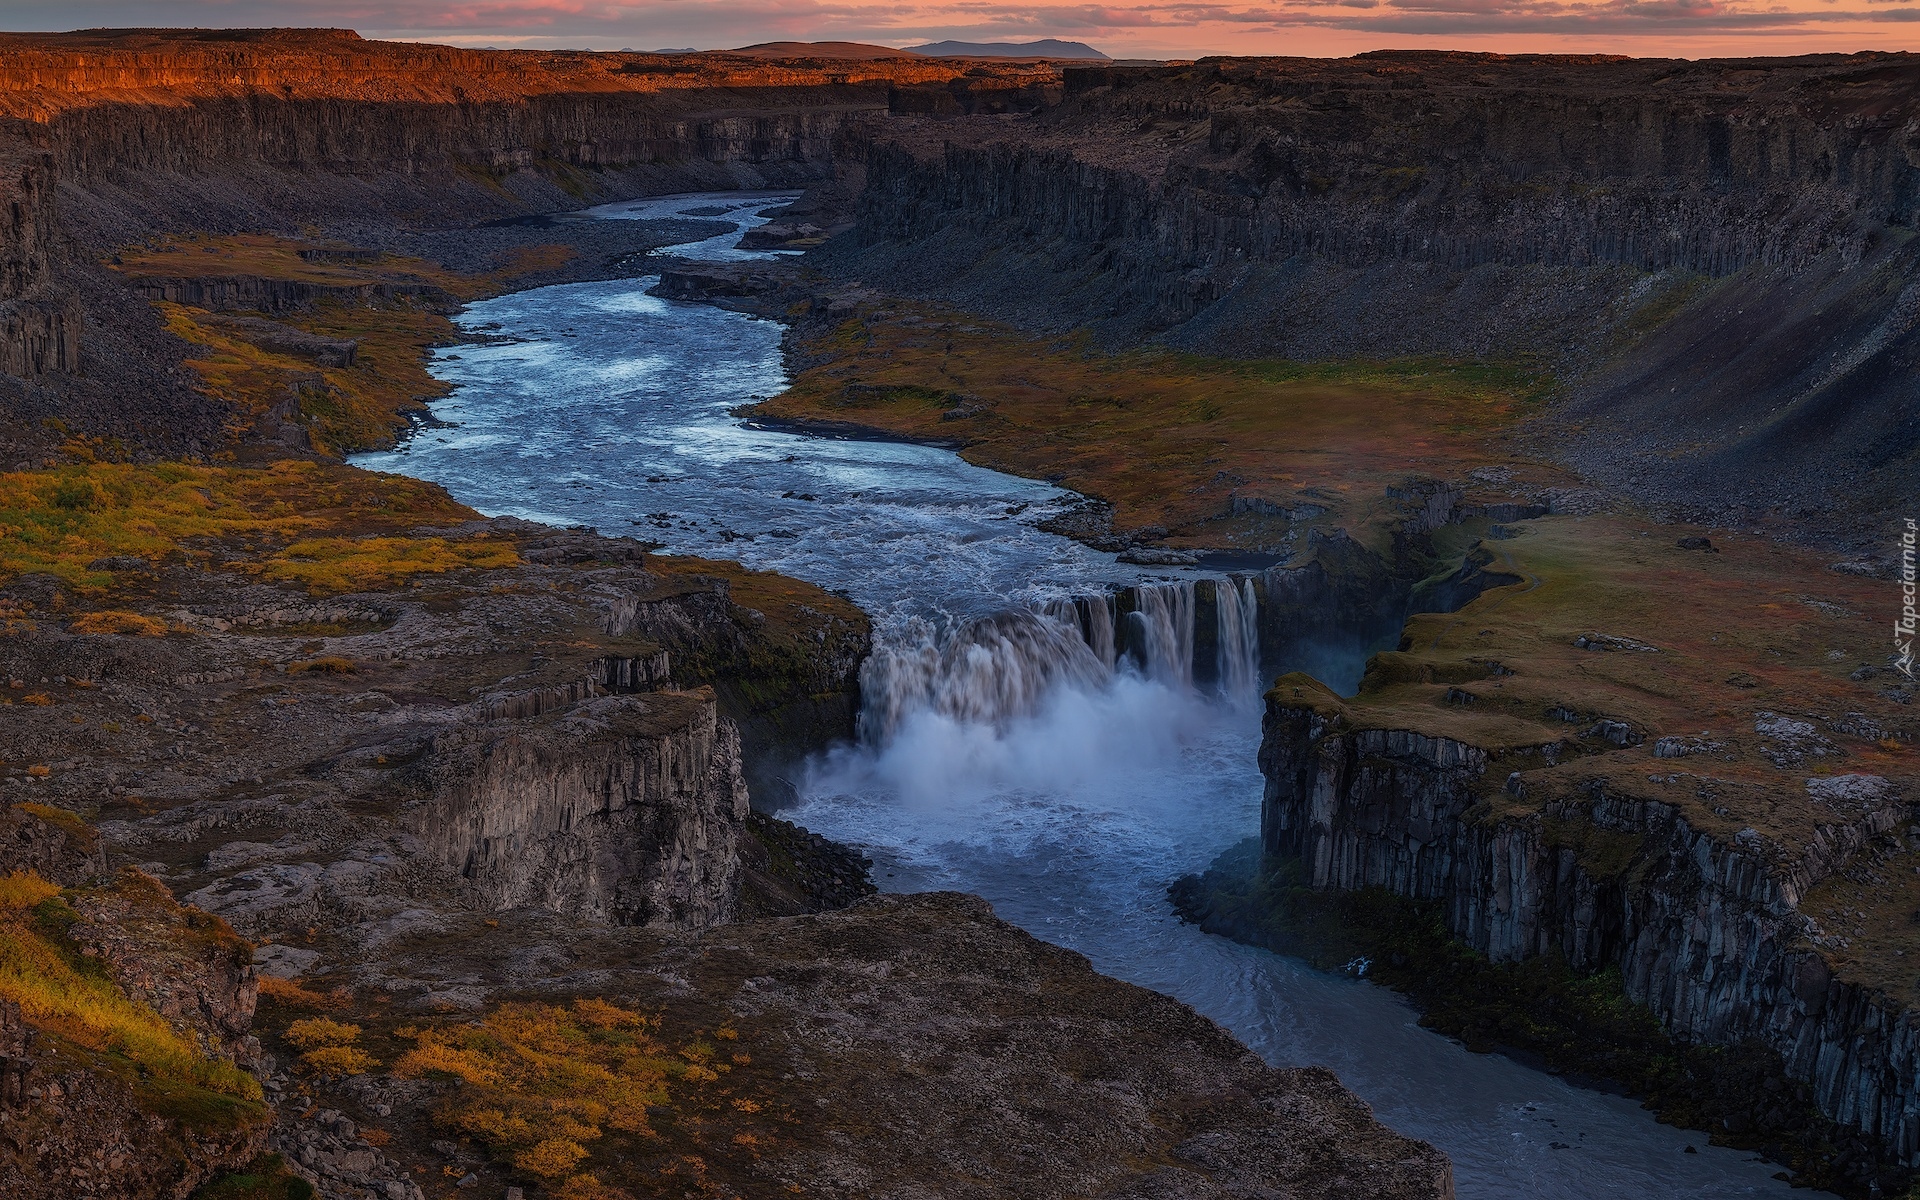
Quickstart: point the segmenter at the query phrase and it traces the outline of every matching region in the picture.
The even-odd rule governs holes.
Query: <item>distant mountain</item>
[[[1070,58],[1110,61],[1109,56],[1083,43],[1049,39],[1024,43],[976,43],[945,41],[911,48],[910,53],[938,57]]]
[[[911,57],[913,52],[881,46],[850,42],[832,41],[818,42],[779,41],[752,45],[721,53],[761,58],[873,59]]]

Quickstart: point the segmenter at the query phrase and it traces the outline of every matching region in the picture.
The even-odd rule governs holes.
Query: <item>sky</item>
[[[364,36],[468,46],[611,49],[728,48],[774,40],[844,40],[903,47],[937,40],[1024,41],[1052,37],[1086,42],[1115,57],[1187,58],[1210,54],[1341,56],[1373,49],[1449,48],[1514,52],[1607,53],[1689,58],[1869,50],[1920,50],[1920,0],[1279,0],[1273,3],[1213,3],[1206,0],[1092,3],[1045,0],[305,0],[0,0],[0,30],[39,30],[139,26],[319,26],[356,29]]]

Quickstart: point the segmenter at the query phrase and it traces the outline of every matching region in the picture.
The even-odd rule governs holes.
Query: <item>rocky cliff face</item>
[[[560,718],[465,730],[435,740],[436,794],[411,821],[429,852],[457,870],[496,909],[536,906],[557,912],[628,924],[701,927],[730,920],[736,909],[740,844],[748,807],[737,731],[719,717],[710,694],[659,693],[605,698],[568,708]]]
[[[901,109],[983,111],[1030,109],[1059,94],[1057,69],[1025,63],[996,67],[908,58],[859,63],[636,54],[502,53],[363,41],[347,31],[255,31],[186,34],[154,31],[5,36],[0,42],[0,418],[12,414],[23,441],[43,418],[170,455],[206,453],[223,419],[177,378],[180,347],[159,333],[148,311],[102,280],[92,264],[120,248],[168,231],[325,231],[350,237],[473,224],[639,195],[699,189],[806,185],[826,178],[847,124]],[[195,279],[149,280],[142,295],[200,303]],[[287,298],[224,289],[211,306],[281,308]],[[113,421],[135,404],[143,420]]]
[[[1692,63],[1383,52],[1335,62],[1219,59],[1187,67],[1070,69],[1064,103],[1024,122],[966,120],[885,129],[871,143],[856,234],[826,256],[846,271],[1054,329],[1089,324],[1119,344],[1147,336],[1211,353],[1304,359],[1421,354],[1547,360],[1573,384],[1573,407],[1607,443],[1577,465],[1702,505],[1843,505],[1894,494],[1912,474],[1915,443],[1904,422],[1916,351],[1913,229],[1920,196],[1920,70],[1897,55]]]
[[[1025,127],[994,129],[985,122],[907,131],[875,142],[861,230],[866,241],[921,238],[951,228],[1109,249],[1111,268],[1137,279],[1130,303],[1153,305],[1160,322],[1185,320],[1239,286],[1255,266],[1307,255],[1350,267],[1397,261],[1462,271],[1487,266],[1621,266],[1722,276],[1759,264],[1798,268],[1829,254],[1858,263],[1885,226],[1911,227],[1920,198],[1920,72],[1899,57],[1698,64],[1384,52],[1336,62],[1213,60],[1192,67],[1070,69],[1066,103]]]
[[[12,138],[35,144],[66,192],[65,219],[104,250],[141,228],[293,228],[304,222],[391,220],[431,224],[578,206],[585,200],[701,186],[732,187],[810,182],[828,175],[836,138],[854,118],[929,107],[913,97],[938,94],[956,112],[1029,109],[1059,95],[1057,70],[1032,64],[978,65],[908,58],[858,62],[638,54],[506,53],[363,41],[345,30],[258,30],[196,35],[155,32],[6,36],[0,75],[0,109]]]
[[[1407,897],[1442,901],[1450,931],[1498,962],[1557,952],[1578,970],[1620,969],[1630,998],[1652,1010],[1672,1033],[1691,1042],[1732,1045],[1756,1041],[1779,1053],[1790,1076],[1809,1083],[1821,1113],[1876,1140],[1886,1155],[1907,1166],[1920,1165],[1920,1039],[1909,1013],[1872,990],[1836,978],[1817,948],[1818,928],[1797,910],[1802,895],[1838,870],[1859,864],[1862,851],[1905,823],[1905,807],[1875,796],[1817,831],[1808,849],[1789,857],[1756,837],[1720,838],[1694,828],[1673,806],[1623,794],[1598,775],[1560,786],[1535,812],[1504,811],[1490,799],[1489,754],[1461,741],[1400,731],[1343,729],[1321,712],[1290,705],[1276,695],[1269,699],[1260,763],[1267,778],[1261,839],[1266,852],[1302,859],[1312,886],[1347,889],[1380,887]],[[1525,792],[1518,775],[1507,787]]]
[[[23,148],[0,159],[0,275],[0,373],[36,380],[52,372],[70,372],[78,369],[81,316],[73,296],[54,286],[54,260],[59,248],[54,201],[54,179],[50,155]]]

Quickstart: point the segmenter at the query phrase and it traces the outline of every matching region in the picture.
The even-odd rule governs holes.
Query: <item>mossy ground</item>
[[[802,1122],[773,1062],[756,1062],[756,1040],[736,1027],[725,1008],[702,1000],[649,1011],[594,996],[505,1000],[480,1013],[395,1014],[384,996],[279,983],[264,992],[257,1030],[270,1046],[286,1046],[299,1058],[300,1027],[320,1021],[355,1029],[351,1042],[372,1060],[365,1069],[432,1083],[440,1099],[428,1110],[395,1114],[390,1120],[362,1113],[362,1135],[408,1166],[430,1195],[449,1194],[465,1166],[441,1170],[427,1143],[450,1139],[491,1158],[489,1187],[506,1182],[567,1200],[616,1200],[623,1196],[738,1195],[731,1182],[754,1178],[753,1163],[782,1142],[791,1142]],[[331,1094],[327,1070],[307,1066],[296,1088],[297,1102],[326,1102],[357,1110],[351,1098]]]
[[[756,416],[853,422],[913,437],[963,440],[962,456],[983,466],[1040,479],[1111,502],[1122,531],[1157,525],[1173,532],[1168,544],[1230,544],[1244,534],[1229,520],[1235,503],[1326,510],[1304,524],[1340,525],[1364,540],[1383,542],[1398,513],[1384,492],[1411,476],[1463,477],[1471,467],[1514,465],[1506,435],[1552,393],[1549,379],[1528,367],[1433,360],[1312,364],[1212,359],[1157,350],[1104,354],[1082,340],[1039,340],[966,315],[900,306],[874,309],[796,343],[798,359],[815,364],[800,372],[787,392],[754,407]]]
[[[1306,960],[1318,969],[1338,972],[1366,959],[1365,978],[1407,995],[1421,1011],[1421,1025],[1457,1039],[1474,1052],[1505,1052],[1588,1083],[1622,1088],[1642,1100],[1664,1122],[1707,1132],[1712,1143],[1760,1151],[1794,1170],[1797,1183],[1863,1195],[1867,1186],[1860,1173],[1871,1158],[1856,1137],[1820,1118],[1807,1086],[1784,1077],[1779,1056],[1761,1046],[1690,1046],[1670,1038],[1652,1013],[1628,999],[1618,970],[1578,973],[1557,956],[1541,956],[1516,964],[1496,964],[1449,935],[1439,904],[1406,899],[1383,890],[1321,891],[1306,887],[1300,863],[1262,858],[1252,840],[1223,856],[1203,875],[1187,876],[1170,889],[1179,912],[1208,931]],[[1885,1195],[1901,1194],[1913,1181],[1908,1173],[1885,1172],[1879,1181]]]
[[[1375,656],[1356,696],[1339,698],[1304,677],[1282,677],[1270,697],[1282,705],[1315,707],[1347,729],[1397,729],[1450,738],[1487,750],[1494,758],[1481,782],[1485,818],[1527,818],[1559,800],[1577,800],[1595,789],[1671,807],[1693,827],[1725,840],[1752,830],[1776,863],[1791,864],[1821,840],[1821,828],[1863,820],[1868,808],[1815,794],[1821,780],[1847,775],[1878,776],[1909,796],[1920,779],[1902,678],[1886,666],[1890,594],[1884,582],[1829,570],[1827,556],[1754,538],[1613,517],[1550,517],[1513,525],[1508,538],[1483,542],[1492,564],[1520,581],[1490,590],[1455,613],[1417,614],[1407,621],[1400,649]],[[1818,947],[1842,978],[1868,985],[1903,1006],[1920,1000],[1920,854],[1897,835],[1882,840],[1801,900],[1825,936]],[[1643,859],[1640,839],[1562,820],[1548,823],[1553,844],[1573,846],[1595,878],[1619,878]],[[1662,739],[1677,739],[1690,753],[1666,758],[1654,753]],[[1620,746],[1600,732],[1603,721],[1630,732]],[[1678,544],[1711,533],[1711,551]],[[1782,718],[1804,732],[1778,736]]]
[[[315,1193],[311,1185],[290,1170],[279,1154],[268,1153],[261,1156],[241,1170],[223,1173],[194,1192],[192,1200],[313,1200]]]
[[[246,331],[203,309],[165,302],[156,304],[169,331],[193,346],[186,364],[200,375],[205,390],[230,405],[228,458],[247,451],[244,441],[268,413],[294,399],[298,421],[316,453],[328,456],[392,444],[427,401],[444,394],[447,388],[426,371],[427,350],[454,339],[457,330],[432,300],[404,298],[367,305],[322,300],[301,311],[270,314],[273,321],[326,339],[358,343],[353,366],[324,366],[250,340]],[[130,277],[259,278],[345,289],[371,284],[425,286],[464,301],[510,289],[516,280],[561,266],[573,252],[563,245],[522,246],[492,271],[471,274],[453,271],[422,259],[393,254],[370,254],[334,244],[259,234],[173,236],[121,250],[114,267]]]
[[[455,524],[478,516],[433,484],[327,464],[288,459],[262,469],[177,464],[87,463],[41,471],[0,474],[0,583],[22,573],[48,573],[81,593],[105,598],[121,590],[129,576],[98,564],[104,559],[135,558],[157,565],[168,562],[296,585],[318,595],[390,587],[458,568],[499,568],[519,561],[510,542],[481,535],[460,539],[410,534],[415,527]]]
[[[143,1109],[195,1131],[227,1130],[260,1123],[266,1116],[258,1081],[228,1060],[210,1056],[143,1001],[126,993],[100,961],[73,940],[71,930],[82,919],[73,906],[77,895],[27,871],[0,877],[0,998],[19,1004],[24,1019],[53,1043],[54,1049],[125,1077]],[[214,919],[181,923],[171,895],[130,874],[106,886],[138,912],[145,905],[166,917],[167,934],[233,946],[233,934]]]
[[[227,435],[238,443],[275,407],[293,399],[299,422],[316,454],[337,455],[356,449],[390,445],[408,426],[408,415],[425,412],[425,402],[446,394],[447,386],[426,372],[424,354],[431,346],[453,340],[455,327],[441,314],[409,305],[374,309],[322,304],[309,313],[281,316],[281,323],[315,335],[359,343],[355,363],[349,367],[322,367],[297,356],[264,348],[210,319],[206,311],[164,302],[159,306],[168,330],[194,346],[186,364],[200,375],[206,389],[231,405]]]

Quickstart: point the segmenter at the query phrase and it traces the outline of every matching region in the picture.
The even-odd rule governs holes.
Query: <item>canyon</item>
[[[723,1195],[800,1181],[825,1193],[1450,1196],[1445,1156],[1382,1125],[1326,1071],[1273,1069],[1180,1002],[1110,979],[956,894],[872,897],[868,861],[776,817],[812,753],[894,732],[935,693],[875,686],[925,647],[876,642],[875,617],[825,588],[592,531],[475,513],[433,486],[337,463],[439,429],[428,356],[529,340],[448,323],[462,306],[523,289],[660,275],[663,295],[783,321],[788,385],[742,414],[764,427],[952,445],[966,461],[1077,492],[1044,527],[1168,582],[1097,589],[936,646],[948,664],[1051,638],[1030,696],[1127,669],[1187,690],[1262,691],[1260,864],[1308,892],[1430,904],[1447,937],[1499,970],[1547,961],[1617,986],[1671,1041],[1756,1061],[1777,1103],[1696,1115],[1720,1142],[1767,1150],[1822,1187],[1893,1194],[1920,1164],[1909,913],[1916,908],[1909,684],[1885,653],[1891,513],[1912,489],[1920,68],[1896,53],[1694,63],[1438,53],[1149,65],[478,51],[367,42],[337,30],[11,35],[0,42],[6,221],[0,224],[0,607],[8,870],[52,888],[0,894],[0,923],[49,973],[103,961],[111,995],[192,1048],[145,1060],[77,1017],[0,1013],[0,1038],[36,1094],[0,1085],[0,1168],[93,1195],[185,1195],[223,1173],[398,1200],[470,1186],[629,1187],[671,1167]],[[533,1171],[537,1142],[472,1123],[468,1075],[324,1070],[325,1050],[403,1062],[514,1012],[630,1030],[587,1000],[653,1011],[678,1063],[649,1131],[593,1125],[594,1175]],[[586,222],[579,209],[665,192],[795,190],[743,249],[807,251],[792,261],[678,262],[657,250],[731,232],[718,211]],[[1203,927],[1285,948],[1223,859],[1180,903]],[[649,514],[636,534],[693,538]]]

